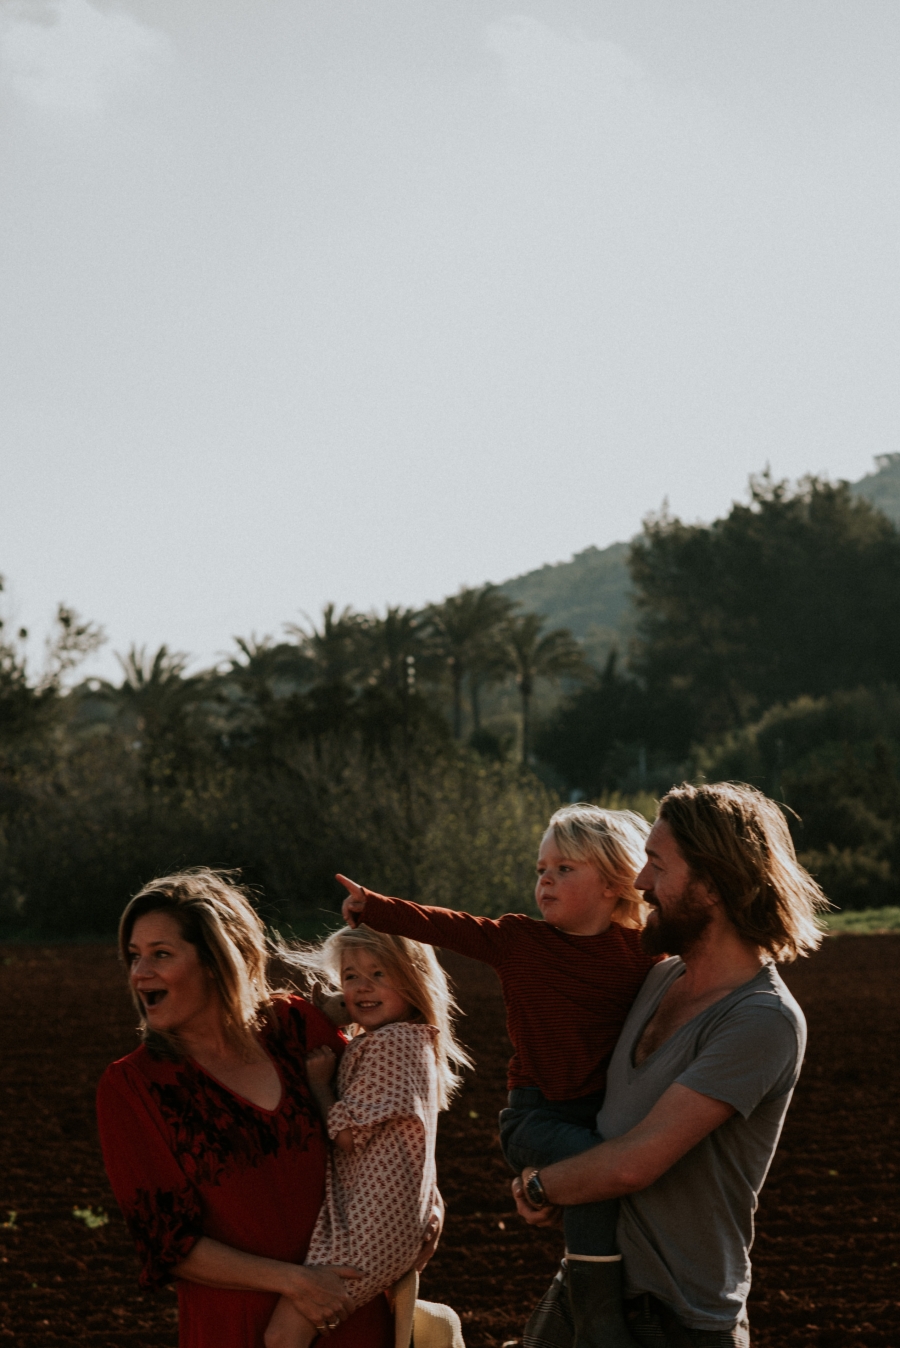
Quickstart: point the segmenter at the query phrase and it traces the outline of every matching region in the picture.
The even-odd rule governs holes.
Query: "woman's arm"
[[[357,1270],[344,1266],[311,1268],[250,1254],[204,1236],[199,1239],[185,1259],[172,1270],[176,1277],[214,1287],[275,1293],[287,1297],[300,1313],[316,1325],[336,1319],[343,1320],[354,1310],[347,1283],[362,1276]]]

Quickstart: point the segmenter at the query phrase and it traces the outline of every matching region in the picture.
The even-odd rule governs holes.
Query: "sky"
[[[331,602],[363,609],[420,604],[632,536],[662,503],[689,521],[721,516],[767,463],[778,477],[814,471],[855,480],[871,469],[873,455],[898,450],[900,311],[900,9],[893,0],[614,0],[21,0],[0,0],[0,566],[4,618],[33,632],[33,660],[59,600],[105,626],[107,645],[88,670],[115,672],[114,651],[165,643],[207,665],[233,647],[233,636],[276,634]]]

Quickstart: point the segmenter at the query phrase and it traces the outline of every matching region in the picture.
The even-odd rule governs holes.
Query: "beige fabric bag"
[[[395,1321],[395,1348],[465,1348],[459,1316],[451,1307],[441,1304],[417,1300],[419,1277],[413,1269],[391,1288]]]

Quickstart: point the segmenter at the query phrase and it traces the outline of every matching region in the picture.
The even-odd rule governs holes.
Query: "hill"
[[[614,644],[624,651],[634,628],[635,616],[629,593],[630,581],[627,564],[629,543],[619,542],[602,549],[591,546],[574,555],[569,561],[546,565],[502,583],[499,588],[525,609],[546,615],[548,625],[568,627],[584,644],[589,657],[600,664]],[[850,486],[854,494],[869,501],[900,528],[900,452],[875,456],[876,470]]]
[[[888,453],[875,456],[876,471],[867,475],[850,486],[853,494],[867,500],[889,518],[896,526],[900,526],[900,453]]]
[[[627,567],[628,543],[615,543],[602,550],[592,546],[574,555],[570,561],[547,565],[503,583],[500,588],[508,597],[521,604],[524,610],[546,614],[552,625],[568,627],[576,637],[592,647],[599,644],[607,647],[627,633],[634,618],[629,592],[630,579]]]

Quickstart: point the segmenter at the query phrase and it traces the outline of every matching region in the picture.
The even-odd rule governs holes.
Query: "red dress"
[[[263,1031],[262,1041],[282,1080],[282,1098],[275,1111],[264,1110],[232,1092],[190,1060],[172,1062],[156,1058],[144,1046],[108,1067],[98,1089],[98,1115],[103,1154],[110,1181],[142,1260],[141,1285],[154,1290],[172,1279],[172,1271],[203,1235],[252,1254],[302,1264],[325,1192],[326,1148],[321,1123],[307,1084],[304,1055],[323,1043],[341,1053],[344,1043],[326,1018],[299,996],[276,1002],[276,1026]],[[263,1348],[263,1334],[278,1298],[275,1294],[210,1288],[179,1279],[179,1348]],[[364,1306],[321,1344],[327,1348],[391,1348],[394,1326],[383,1295]]]

